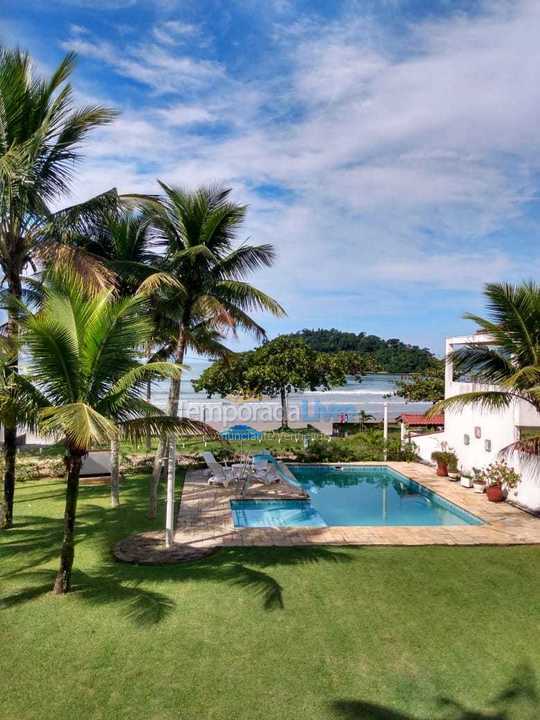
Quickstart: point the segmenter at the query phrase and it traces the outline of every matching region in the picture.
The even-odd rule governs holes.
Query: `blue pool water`
[[[310,500],[243,500],[231,502],[235,525],[239,527],[272,527],[377,526],[392,526],[479,525],[482,521],[431,491],[388,467],[373,466],[369,467],[311,466],[291,465],[290,469],[295,477],[295,482],[309,494]]]

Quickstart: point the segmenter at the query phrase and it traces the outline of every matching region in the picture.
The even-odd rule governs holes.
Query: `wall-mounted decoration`
[[[470,436],[468,434],[464,434],[464,445],[466,445],[466,446],[470,444]]]
[[[491,440],[490,439],[486,439],[484,443],[485,451],[487,452],[491,452],[492,446]]]
[[[474,432],[475,438],[480,439],[482,435],[481,427],[480,426],[476,426],[474,429]]]

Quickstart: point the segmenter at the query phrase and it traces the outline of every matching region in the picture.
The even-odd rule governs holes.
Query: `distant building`
[[[482,468],[499,459],[499,453],[508,446],[531,433],[540,433],[540,414],[526,401],[517,399],[506,408],[497,411],[481,409],[479,405],[468,405],[461,409],[445,410],[444,431],[412,438],[418,448],[421,458],[431,463],[431,453],[435,450],[445,449],[452,450],[457,455],[459,468],[466,472],[471,472],[473,468]],[[506,459],[521,474],[521,482],[508,498],[523,508],[540,513],[540,458],[519,456],[515,452]],[[445,381],[445,398],[469,392],[497,388],[475,383],[473,378],[455,377],[453,364],[447,359]],[[492,344],[492,339],[483,332],[470,336],[454,337],[446,339],[446,358],[452,350],[470,344]]]

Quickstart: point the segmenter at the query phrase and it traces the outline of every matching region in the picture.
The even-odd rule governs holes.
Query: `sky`
[[[273,268],[258,272],[252,281],[278,299],[289,313],[285,319],[261,318],[270,336],[307,327],[323,327],[395,337],[442,352],[444,337],[472,330],[463,312],[483,312],[482,286],[487,282],[536,279],[539,265],[540,85],[540,1],[530,0],[28,0],[3,0],[0,9],[0,43],[27,49],[34,57],[37,72],[48,73],[68,50],[80,57],[74,80],[78,103],[104,103],[122,112],[113,125],[90,136],[68,205],[115,186],[121,192],[157,192],[157,180],[188,187],[218,182],[232,188],[234,199],[250,206],[240,240],[274,244],[279,257]],[[249,347],[253,341],[241,337],[237,347]]]

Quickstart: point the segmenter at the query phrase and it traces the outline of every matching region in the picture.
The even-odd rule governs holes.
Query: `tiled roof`
[[[421,414],[403,414],[397,418],[409,426],[425,426],[444,425],[444,415],[436,415],[429,418]]]

